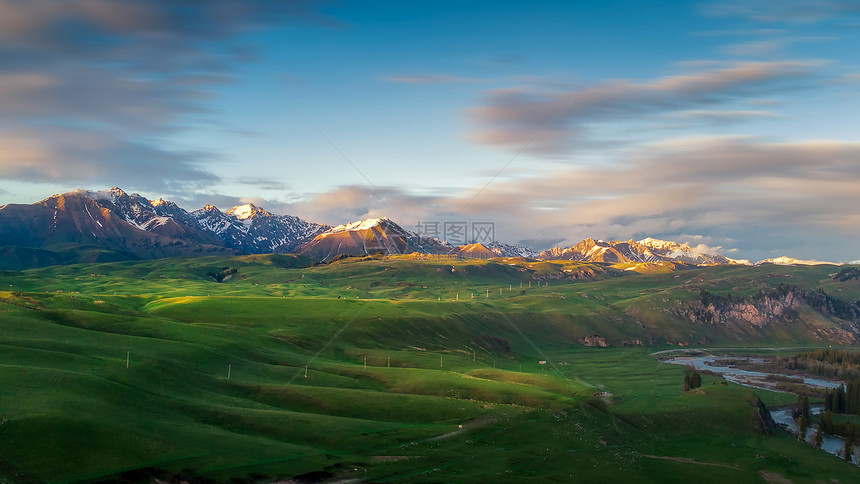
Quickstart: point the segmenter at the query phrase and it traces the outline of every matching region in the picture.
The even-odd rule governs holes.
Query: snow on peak
[[[682,245],[672,241],[669,241],[648,237],[638,241],[636,243],[650,248],[659,249],[663,249],[670,250],[678,247]]]
[[[240,220],[245,220],[251,218],[256,215],[264,215],[269,216],[271,214],[263,209],[249,203],[249,204],[240,205],[232,208],[225,213],[234,217]]]
[[[215,206],[210,204],[206,204],[202,209],[204,211],[220,211]]]
[[[758,265],[769,263],[777,265],[807,265],[828,264],[839,265],[832,262],[819,261],[815,260],[802,260],[790,257],[785,256],[781,256],[775,258],[762,260],[756,263]]]
[[[252,217],[254,215],[256,208],[253,204],[247,204],[243,205],[236,206],[227,211],[226,213],[235,217],[242,220]]]
[[[81,195],[96,201],[107,200],[113,200],[125,193],[115,187],[110,190],[93,191],[82,189],[77,189],[63,195]],[[118,193],[113,191],[118,189]]]
[[[380,218],[372,218],[340,225],[334,227],[320,235],[325,235],[349,231],[367,230],[380,225],[381,222],[390,220],[386,217]]]
[[[159,205],[163,205],[167,203],[167,200],[163,199],[164,198],[160,198],[157,200],[152,200],[148,203],[151,203],[153,207],[158,207]]]

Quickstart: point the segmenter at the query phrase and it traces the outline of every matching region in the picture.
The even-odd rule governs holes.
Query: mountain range
[[[496,242],[485,244],[478,243],[456,246],[438,238],[426,237],[404,229],[388,218],[376,218],[335,226],[309,222],[294,216],[273,214],[252,204],[239,205],[224,212],[211,205],[189,212],[172,202],[161,199],[153,200],[115,188],[104,191],[77,190],[52,196],[33,204],[8,204],[0,207],[0,269],[20,269],[58,264],[111,261],[197,255],[278,253],[299,253],[320,261],[328,261],[341,256],[360,256],[377,253],[392,254],[439,254],[477,258],[510,257],[609,263],[676,262],[699,265],[730,264],[749,264],[751,262],[703,252],[686,244],[649,238],[637,241],[607,241],[586,239],[571,247],[556,247],[539,253],[530,248]],[[760,262],[782,264],[798,264],[815,262],[783,257]]]

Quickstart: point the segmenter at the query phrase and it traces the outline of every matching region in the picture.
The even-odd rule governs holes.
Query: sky
[[[30,203],[77,188],[99,190],[117,186],[153,199],[164,197],[191,211],[209,202],[224,210],[244,202],[329,225],[385,215],[411,231],[426,222],[492,222],[497,240],[539,248],[572,245],[585,238],[620,240],[654,237],[683,242],[732,257],[756,260],[783,255],[838,262],[860,259],[860,0],[812,0],[533,2],[185,0],[0,0],[0,203]]]

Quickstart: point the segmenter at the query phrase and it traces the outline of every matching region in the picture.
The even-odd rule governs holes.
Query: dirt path
[[[643,457],[662,460],[668,460],[685,463],[701,465],[727,468],[736,469],[743,469],[740,467],[727,464],[719,463],[714,463],[698,461],[690,458],[665,456],[647,455],[643,455]]]
[[[775,472],[762,470],[763,471],[759,471],[759,475],[767,482],[770,484],[792,484],[794,482],[786,478]]]
[[[473,429],[485,426],[498,421],[498,417],[486,415],[477,417],[471,420],[467,420],[462,426],[462,428],[457,429],[457,430],[427,439],[424,441],[435,441],[448,439],[465,432]]]

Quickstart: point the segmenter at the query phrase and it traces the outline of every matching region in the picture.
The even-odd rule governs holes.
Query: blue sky
[[[32,203],[51,194],[78,188],[101,189],[116,185],[152,198],[166,197],[191,210],[210,202],[224,209],[243,202],[329,224],[387,215],[409,229],[420,221],[494,221],[498,239],[540,248],[573,244],[583,238],[619,239],[660,237],[717,249],[729,256],[754,259],[783,255],[837,261],[860,259],[860,134],[857,129],[860,106],[860,2],[854,0],[640,1],[572,2],[416,2],[214,1],[0,0],[0,203]]]

